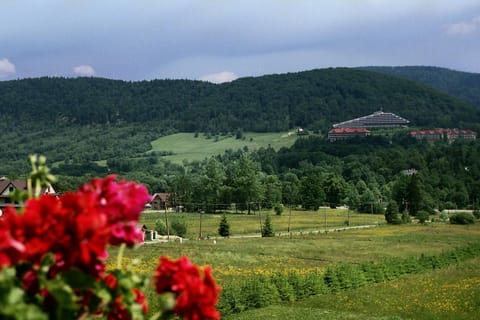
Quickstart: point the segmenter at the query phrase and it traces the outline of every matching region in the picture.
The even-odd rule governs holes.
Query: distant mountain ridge
[[[480,74],[457,71],[444,68],[427,66],[414,66],[392,67],[384,67],[374,66],[372,67],[359,68],[366,70],[397,76],[403,78],[412,80],[427,84],[439,90],[454,96],[465,99],[473,104],[480,109]]]
[[[4,126],[12,128],[27,125],[30,129],[44,126],[111,125],[130,123],[139,124],[148,123],[167,130],[193,132],[231,132],[239,128],[248,131],[264,132],[283,131],[296,127],[302,127],[315,130],[326,130],[334,123],[365,115],[381,109],[395,113],[411,121],[411,125],[423,127],[460,127],[476,129],[480,123],[480,109],[465,101],[438,91],[429,86],[390,75],[379,73],[380,68],[373,71],[348,68],[330,68],[293,73],[242,78],[232,82],[216,85],[206,82],[186,80],[160,80],[133,82],[95,78],[40,78],[0,82],[0,119]]]

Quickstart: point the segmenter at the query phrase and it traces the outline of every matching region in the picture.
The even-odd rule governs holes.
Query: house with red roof
[[[446,139],[449,143],[458,139],[473,140],[477,139],[476,138],[477,133],[471,130],[455,129],[433,129],[429,130],[418,130],[410,131],[410,135],[415,138],[419,140],[436,141]]]

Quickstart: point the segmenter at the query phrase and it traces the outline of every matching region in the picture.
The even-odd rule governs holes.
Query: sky
[[[480,0],[217,0],[0,0],[0,80],[6,80],[47,76],[75,77],[90,76],[133,81],[160,79],[193,79],[220,83],[243,77],[292,72],[333,67],[429,65],[469,72],[480,73]]]

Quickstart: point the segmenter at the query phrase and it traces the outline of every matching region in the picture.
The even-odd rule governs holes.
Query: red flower
[[[122,299],[119,295],[114,301],[111,309],[107,316],[107,320],[128,320],[132,319],[130,314],[126,308],[122,303]]]
[[[3,210],[2,216],[0,216],[0,268],[14,265],[21,260],[25,252],[25,246],[23,242],[22,226],[22,222],[19,216],[13,207],[8,207]]]
[[[130,182],[121,181],[116,183],[116,175],[111,175],[103,179],[94,179],[88,184],[83,185],[77,193],[82,199],[82,208],[87,204],[94,204],[94,208],[101,214],[105,215],[110,231],[110,244],[117,245],[121,243],[126,243],[129,247],[142,241],[141,232],[138,227],[132,227],[137,223],[145,205],[151,198],[145,186]]]
[[[176,295],[176,303],[173,311],[188,320],[213,319],[219,319],[220,315],[215,306],[218,301],[218,296],[220,289],[215,283],[211,274],[211,270],[209,267],[205,268],[203,278],[198,267],[194,265],[185,256],[180,259],[175,261],[164,257],[160,257],[160,263],[155,272],[155,285],[157,293],[172,292]]]
[[[144,293],[140,290],[136,288],[133,288],[132,290],[135,295],[135,302],[142,306],[142,310],[145,315],[148,311],[148,306],[146,297]]]
[[[118,283],[117,278],[112,274],[107,274],[103,279],[104,282],[107,287],[113,290],[117,289]]]
[[[22,284],[24,289],[28,294],[33,295],[39,292],[40,289],[37,274],[32,270],[28,270],[24,275],[22,279]]]

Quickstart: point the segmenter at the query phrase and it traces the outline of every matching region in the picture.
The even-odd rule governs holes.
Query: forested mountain
[[[338,68],[240,79],[220,85],[188,80],[162,80],[131,82],[94,78],[42,78],[0,82],[0,128],[3,136],[0,157],[0,176],[15,178],[30,171],[27,161],[28,153],[46,154],[54,174],[62,177],[56,187],[60,191],[70,190],[91,177],[116,173],[147,185],[151,193],[164,191],[177,193],[189,209],[212,208],[217,204],[243,203],[244,208],[253,202],[269,208],[279,203],[296,204],[314,208],[326,203],[335,204],[347,203],[356,210],[381,212],[383,203],[396,200],[401,210],[405,210],[415,200],[419,209],[475,207],[480,200],[480,164],[478,160],[480,145],[477,141],[438,142],[430,144],[410,138],[407,131],[389,132],[385,135],[375,134],[368,138],[332,143],[327,141],[325,134],[332,124],[371,113],[380,109],[397,114],[411,121],[411,126],[480,129],[480,110],[467,101],[441,92],[428,85],[390,75],[365,70]],[[203,132],[216,136],[248,131],[284,131],[297,127],[309,128],[314,134],[299,138],[293,147],[276,151],[270,148],[250,152],[246,150],[228,150],[225,154],[201,161],[189,161],[176,165],[151,152],[151,142],[161,136],[180,131]],[[415,169],[419,173],[413,178],[401,174],[406,169]]]
[[[181,131],[228,132],[238,128],[257,132],[280,131],[298,127],[320,130],[327,130],[332,123],[371,113],[380,109],[396,113],[410,120],[413,126],[430,127],[477,127],[480,119],[480,111],[469,104],[421,84],[378,73],[355,69],[337,68],[249,78],[242,78],[232,82],[218,85],[198,81],[180,80],[160,80],[136,82],[129,82],[95,78],[78,78],[74,79],[54,78],[29,79],[0,82],[0,119],[11,127],[28,123],[46,127],[50,126],[139,123],[154,123],[158,126]]]
[[[361,68],[361,69],[378,72],[386,74],[394,75],[399,77],[416,81],[430,85],[435,88],[448,94],[462,98],[470,102],[480,108],[480,74],[463,72],[437,67],[415,66],[406,66],[404,67],[371,67]]]

